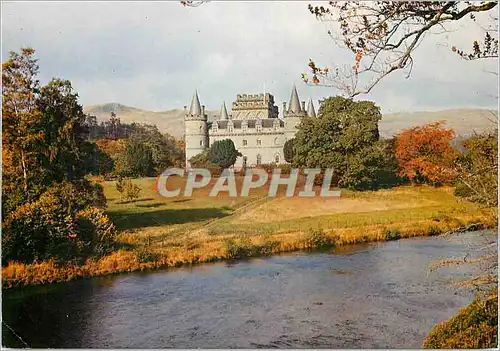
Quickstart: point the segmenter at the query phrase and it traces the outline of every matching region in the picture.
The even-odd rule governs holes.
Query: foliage
[[[143,145],[151,150],[152,167],[155,174],[161,174],[165,169],[174,165],[174,164],[181,165],[184,158],[183,152],[175,138],[168,134],[163,134],[158,130],[157,126],[144,124],[136,126],[136,131],[131,135],[130,139],[135,143],[142,143]]]
[[[100,150],[107,154],[112,158],[114,159],[120,154],[124,152],[125,148],[125,139],[120,139],[116,140],[105,138],[100,138],[95,141],[96,145],[98,146]]]
[[[320,20],[335,22],[336,28],[327,32],[337,44],[345,47],[353,53],[353,63],[344,67],[322,68],[310,59],[309,65],[312,75],[311,79],[303,73],[304,82],[319,85],[333,86],[344,92],[350,97],[368,93],[386,76],[397,70],[405,70],[408,77],[413,67],[414,52],[428,34],[439,28],[444,32],[458,21],[463,22],[468,18],[475,20],[475,14],[483,12],[492,12],[497,5],[497,2],[483,1],[478,2],[466,1],[431,2],[416,1],[410,2],[362,2],[332,1],[326,6],[317,6],[309,5],[309,11]],[[485,29],[486,34],[483,47],[476,40],[473,45],[473,53],[469,54],[454,47],[452,49],[464,58],[470,59],[498,57],[497,19],[494,15],[491,19],[492,27]],[[361,80],[366,77],[366,81]]]
[[[292,165],[305,168],[332,168],[334,172],[333,183],[356,189],[364,189],[375,188],[395,183],[394,166],[391,162],[391,151],[390,145],[379,141],[378,123],[381,118],[380,109],[371,101],[356,101],[339,97],[330,97],[323,102],[319,111],[319,117],[303,119],[296,134],[294,145],[295,152]]]
[[[326,248],[335,246],[339,238],[337,237],[331,237],[326,234],[323,230],[317,229],[311,229],[303,236],[302,241],[305,248]]]
[[[95,254],[100,255],[110,246],[114,238],[114,227],[102,211],[94,207],[87,206],[90,199],[80,198],[74,195],[76,189],[72,183],[66,183],[60,186],[54,186],[43,194],[37,201],[26,203],[17,207],[16,210],[6,216],[2,225],[2,262],[5,263],[11,260],[30,263],[36,260],[45,260],[53,257],[57,261],[65,261]]]
[[[121,200],[124,198],[129,202],[134,200],[138,198],[140,194],[141,190],[141,189],[138,185],[133,184],[131,180],[124,180],[120,176],[116,182],[116,188],[120,195]]]
[[[253,250],[254,252],[254,247],[249,237],[245,235],[241,235],[236,239],[228,239],[224,242],[226,247],[227,257],[231,259],[235,259],[247,257],[252,256]]]
[[[457,314],[447,321],[436,325],[426,339],[423,348],[442,349],[448,348],[453,349],[478,349],[497,348],[498,336],[498,293],[496,287],[495,290],[485,297],[477,296],[471,304],[461,309]]]
[[[357,190],[361,190],[383,188],[392,187],[401,181],[396,177],[397,167],[391,140],[379,140],[372,145],[364,148],[354,155],[347,155],[346,160],[347,165],[344,173],[338,185]]]
[[[52,194],[43,194],[38,201],[30,202],[19,206],[5,218],[2,224],[2,262],[3,264],[11,260],[26,262],[32,262],[35,260],[45,260],[53,257],[57,260],[67,260],[76,255],[76,249],[74,239],[76,237],[71,216],[61,203],[57,197]]]
[[[451,141],[455,134],[452,129],[444,129],[441,122],[436,122],[421,126],[414,127],[403,131],[395,137],[395,154],[399,167],[399,175],[407,178],[414,182],[420,183],[441,184],[448,184],[452,182],[456,175],[453,165],[456,156],[456,152],[451,145]]]
[[[117,233],[114,225],[104,213],[102,210],[94,207],[88,207],[76,213],[76,226],[77,238],[80,242],[80,250],[84,251],[80,255],[84,257],[93,256],[101,257],[111,252],[114,247],[115,239]]]
[[[117,163],[119,165],[118,172],[121,176],[131,176],[133,177],[150,176],[154,175],[154,170],[152,150],[149,147],[138,140],[134,139],[128,139],[125,144],[125,149],[123,154]]]
[[[160,174],[168,167],[174,166],[183,167],[184,151],[181,149],[182,145],[174,138],[168,134],[161,134],[156,126],[133,124],[133,129],[132,133],[128,138],[115,140],[109,139],[98,139],[97,143],[101,149],[110,154],[114,161],[114,171],[115,175],[132,177],[151,176]]]
[[[58,260],[78,259],[84,254],[76,220],[76,213],[92,206],[104,207],[106,203],[102,187],[85,178],[88,173],[98,173],[109,169],[109,160],[102,158],[96,145],[88,140],[88,129],[85,123],[86,117],[69,81],[55,78],[41,88],[37,78],[38,68],[33,49],[23,47],[20,54],[11,52],[9,58],[2,66],[3,95],[2,116],[3,120],[2,139],[3,172],[2,193],[3,264],[8,260],[20,260],[24,262],[54,258]]]
[[[136,199],[139,198],[140,193],[141,189],[136,185],[131,182],[133,181],[128,180],[125,184],[125,196],[126,200],[130,202],[131,201]]]
[[[290,139],[286,141],[283,148],[284,156],[286,162],[291,163],[293,162],[294,152],[294,139]]]
[[[465,151],[458,156],[455,165],[458,175],[455,184],[455,195],[465,198],[468,200],[485,204],[489,206],[497,206],[498,202],[498,146],[497,135],[496,134],[479,135],[466,140],[463,144]]]
[[[210,147],[208,154],[209,159],[211,163],[216,164],[223,169],[228,168],[233,165],[236,161],[237,157],[243,156],[235,147],[233,141],[229,139],[224,139],[226,140],[215,141]]]
[[[397,229],[386,229],[384,232],[385,240],[389,241],[401,239],[401,234],[399,230]]]
[[[190,158],[189,160],[191,167],[196,168],[200,168],[215,169],[219,166],[215,164],[210,161],[209,151],[205,151]]]

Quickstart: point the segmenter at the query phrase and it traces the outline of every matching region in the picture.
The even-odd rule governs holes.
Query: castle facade
[[[296,129],[303,117],[315,117],[316,115],[312,101],[310,100],[306,111],[305,101],[300,102],[297,91],[294,85],[288,107],[284,101],[282,118],[278,118],[279,110],[275,105],[274,96],[268,93],[252,95],[238,94],[231,107],[231,114],[228,113],[225,103],[222,104],[219,118],[209,124],[204,107],[200,103],[197,91],[193,96],[189,111],[185,112],[185,137],[186,167],[190,169],[189,159],[194,156],[207,150],[213,142],[226,139],[232,140],[236,148],[243,156],[238,157],[234,166],[237,170],[243,167],[253,167],[268,163],[282,164],[286,163],[283,153],[284,143],[295,136]]]

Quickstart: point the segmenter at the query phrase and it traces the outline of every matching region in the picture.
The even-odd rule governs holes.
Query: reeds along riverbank
[[[188,265],[240,258],[271,255],[277,253],[320,248],[329,248],[337,246],[367,242],[394,240],[418,236],[434,236],[452,231],[477,230],[496,227],[497,223],[496,215],[466,216],[452,218],[424,220],[388,225],[379,224],[337,229],[312,229],[285,233],[252,235],[245,234],[233,235],[214,235],[201,230],[182,237],[182,241],[173,242],[169,245],[160,247],[120,249],[97,260],[89,259],[84,265],[68,264],[57,264],[53,260],[30,264],[24,264],[12,262],[2,268],[2,283],[3,289],[67,281],[111,274]]]

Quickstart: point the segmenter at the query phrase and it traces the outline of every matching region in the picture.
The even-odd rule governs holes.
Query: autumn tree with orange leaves
[[[451,141],[455,135],[453,129],[444,129],[441,122],[435,122],[422,126],[414,127],[403,131],[395,137],[395,154],[399,168],[399,175],[406,178],[415,183],[429,183],[434,185],[445,184],[450,184],[456,176],[456,171],[454,170],[453,163],[457,155],[456,150],[451,146]]]

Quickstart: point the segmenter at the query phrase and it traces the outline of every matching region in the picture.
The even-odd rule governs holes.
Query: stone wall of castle
[[[305,102],[300,103],[297,92],[294,86],[288,109],[283,103],[283,119],[278,119],[278,107],[274,105],[274,97],[270,93],[253,95],[241,94],[237,95],[236,101],[232,103],[232,115],[228,114],[224,103],[221,108],[220,119],[213,122],[211,128],[207,128],[207,119],[204,113],[204,108],[200,105],[197,93],[194,94],[190,109],[185,118],[186,138],[186,168],[191,167],[188,162],[190,158],[206,150],[216,141],[227,139],[232,140],[236,148],[242,155],[237,160],[234,166],[237,169],[271,163],[282,164],[286,163],[283,153],[284,143],[295,136],[296,128],[300,122],[301,118],[315,115],[312,101],[306,113]]]

